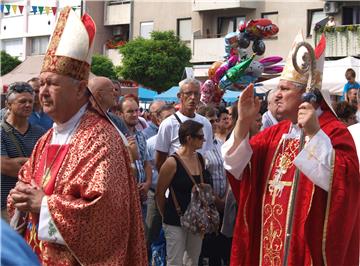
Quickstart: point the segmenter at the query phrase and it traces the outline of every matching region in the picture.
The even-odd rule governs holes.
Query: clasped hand
[[[316,111],[313,105],[307,102],[303,102],[299,107],[298,116],[298,123],[299,127],[304,129],[304,133],[311,138],[312,137],[320,130],[320,127],[318,119],[316,113]]]
[[[18,182],[15,187],[15,188],[10,191],[10,198],[14,205],[14,207],[21,211],[28,212],[36,213],[40,213],[41,205],[42,198],[46,195],[45,194],[42,189],[35,185],[32,185],[26,184],[22,182]]]

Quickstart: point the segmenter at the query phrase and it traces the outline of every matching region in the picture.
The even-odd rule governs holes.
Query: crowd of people
[[[70,8],[63,8],[49,45],[39,77],[9,85],[6,97],[6,107],[1,112],[1,202],[2,232],[8,236],[2,238],[2,246],[12,246],[2,250],[2,264],[17,265],[25,261],[27,265],[140,265],[275,265],[359,265],[360,186],[359,167],[360,137],[360,88],[353,70],[347,69],[343,101],[331,106],[321,92],[321,80],[315,81],[316,99],[313,103],[301,101],[307,84],[307,76],[295,74],[291,61],[287,61],[277,89],[269,91],[262,101],[254,95],[254,88],[251,83],[233,105],[205,105],[200,102],[200,82],[192,77],[179,82],[178,106],[161,101],[152,101],[147,114],[142,116],[138,97],[131,94],[121,95],[121,86],[117,81],[102,77],[89,78],[89,56],[96,28],[91,18],[85,14],[81,21]],[[184,227],[183,218],[197,190],[205,183],[211,185],[213,202],[221,220],[215,233],[191,232]],[[20,234],[27,244],[5,225],[4,221]]]

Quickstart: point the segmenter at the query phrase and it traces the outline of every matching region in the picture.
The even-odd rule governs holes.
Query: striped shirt
[[[210,172],[212,180],[213,188],[215,194],[222,198],[225,196],[227,182],[225,170],[223,164],[223,159],[221,153],[221,147],[224,143],[222,141],[216,138],[214,138],[212,148],[205,153],[205,161],[206,169]]]
[[[19,154],[18,150],[17,150],[15,145],[12,140],[1,126],[1,156],[5,156],[10,158],[23,157],[30,157],[37,140],[47,131],[41,127],[37,125],[33,125],[29,124],[29,127],[25,134],[23,135],[10,125],[11,124],[6,123],[12,128],[12,131],[16,138],[19,144],[23,154]],[[17,177],[13,177],[1,174],[1,209],[6,208],[7,197],[11,189],[14,188],[17,181]]]

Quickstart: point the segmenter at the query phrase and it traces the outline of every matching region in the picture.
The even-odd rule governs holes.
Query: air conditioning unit
[[[338,7],[338,3],[336,2],[325,2],[324,7],[324,12],[328,14],[330,14],[337,13],[339,9]]]

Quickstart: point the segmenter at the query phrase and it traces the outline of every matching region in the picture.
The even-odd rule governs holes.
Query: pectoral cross
[[[288,181],[278,181],[274,179],[269,181],[269,190],[271,197],[272,195],[272,200],[271,204],[274,205],[276,197],[280,197],[283,189],[286,186],[290,187],[292,186],[292,182]]]

